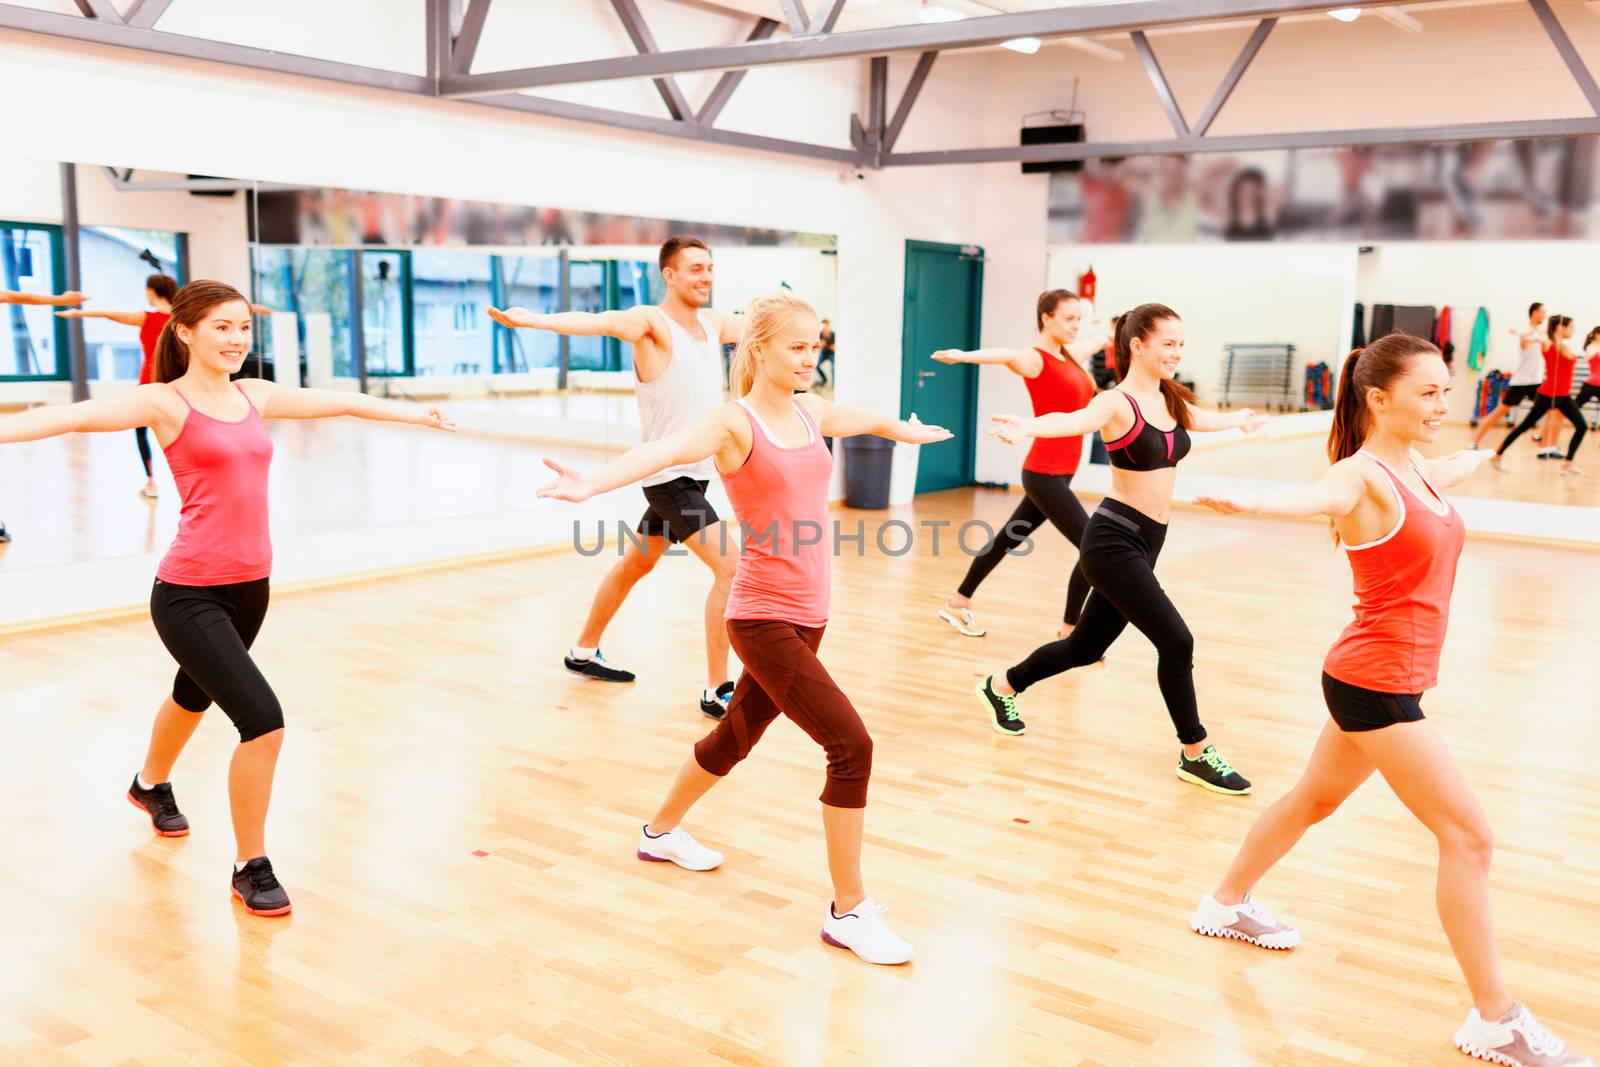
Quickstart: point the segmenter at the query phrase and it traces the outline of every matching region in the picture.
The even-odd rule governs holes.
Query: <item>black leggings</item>
[[[152,460],[153,455],[149,441],[148,427],[138,427],[134,430],[136,437],[136,443],[147,478],[153,477]]]
[[[1042,474],[1024,469],[1021,476],[1025,497],[985,551],[974,559],[958,591],[961,596],[970,598],[1002,559],[1023,543],[1030,533],[1049,520],[1075,547],[1079,547],[1089,517],[1070,487],[1072,474],[1058,475]],[[1077,625],[1091,588],[1080,564],[1075,564],[1069,582],[1063,619],[1068,624]]]
[[[248,653],[261,627],[269,603],[269,580],[205,587],[175,585],[156,579],[151,602],[152,620],[162,641],[179,665],[171,696],[180,707],[192,712],[204,712],[215,700],[238,730],[243,743],[285,727],[280,703]]]
[[[1575,431],[1569,445],[1566,458],[1569,462],[1573,459],[1587,430],[1578,405],[1569,394],[1557,397],[1541,394],[1536,397],[1531,410],[1522,423],[1510,432],[1497,450],[1497,454],[1503,454],[1512,443],[1525,432],[1532,429],[1542,417],[1554,407],[1573,424]]]
[[[1208,735],[1199,720],[1193,677],[1193,636],[1152,573],[1168,528],[1120,501],[1105,499],[1089,520],[1080,545],[1080,565],[1093,588],[1078,624],[1068,638],[1040,646],[1025,661],[1007,670],[1006,681],[1019,693],[1038,682],[1068,670],[1098,662],[1130,622],[1151,640],[1158,652],[1158,682],[1179,739],[1184,744],[1199,743]]]

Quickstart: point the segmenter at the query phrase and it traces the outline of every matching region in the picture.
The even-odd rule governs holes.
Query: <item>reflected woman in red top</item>
[[[1274,949],[1294,948],[1301,936],[1252,898],[1252,889],[1314,824],[1328,817],[1377,770],[1438,843],[1437,909],[1475,1005],[1454,1039],[1459,1050],[1482,1059],[1525,1067],[1588,1064],[1584,1057],[1569,1052],[1509,992],[1502,977],[1490,896],[1491,832],[1465,775],[1420,707],[1423,691],[1435,684],[1455,573],[1465,534],[1460,515],[1439,493],[1471,475],[1487,456],[1476,449],[1429,461],[1414,449],[1435,443],[1448,409],[1450,371],[1434,344],[1393,333],[1349,355],[1342,371],[1329,447],[1330,469],[1321,482],[1297,491],[1263,497],[1242,493],[1197,498],[1219,512],[1288,517],[1328,516],[1347,553],[1355,580],[1355,616],[1323,662],[1322,688],[1330,712],[1302,779],[1258,819],[1219,886],[1203,898],[1190,923],[1194,931]]]

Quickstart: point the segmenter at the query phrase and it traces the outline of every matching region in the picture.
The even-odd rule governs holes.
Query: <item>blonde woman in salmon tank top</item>
[[[1421,709],[1422,694],[1436,683],[1453,584],[1465,534],[1461,516],[1439,493],[1471,475],[1489,454],[1471,449],[1437,461],[1424,459],[1413,449],[1435,442],[1448,411],[1449,371],[1437,348],[1424,340],[1393,333],[1350,355],[1343,366],[1329,446],[1331,468],[1321,483],[1268,498],[1244,494],[1198,498],[1216,511],[1286,517],[1327,516],[1346,550],[1355,581],[1355,617],[1338,638],[1323,663],[1322,688],[1330,712],[1302,779],[1258,819],[1217,889],[1205,896],[1190,920],[1194,931],[1276,950],[1294,948],[1301,936],[1252,897],[1253,888],[1313,825],[1329,816],[1376,771],[1438,840],[1437,908],[1474,1006],[1453,1040],[1468,1055],[1513,1067],[1593,1067],[1590,1059],[1567,1050],[1507,989],[1501,970],[1488,884],[1493,841],[1485,817],[1461,769]]]
[[[685,430],[643,444],[587,476],[546,459],[559,478],[539,491],[541,497],[579,502],[681,465],[714,459],[747,541],[738,559],[725,615],[728,637],[743,666],[724,718],[694,748],[653,819],[639,831],[637,858],[703,872],[720,866],[723,855],[699,844],[680,824],[696,801],[749,754],[773,719],[786,714],[825,750],[828,764],[821,799],[833,899],[822,924],[821,938],[874,964],[899,964],[911,960],[913,947],[890,930],[879,907],[865,891],[860,860],[873,743],[860,716],[816,655],[829,617],[831,542],[828,506],[833,457],[822,438],[870,434],[910,443],[933,443],[951,437],[941,428],[897,420],[806,395],[821,350],[820,324],[810,305],[792,294],[779,293],[752,302],[732,374],[735,402],[719,406]]]
[[[231,870],[231,892],[252,915],[279,916],[290,913],[290,900],[265,853],[265,823],[284,726],[282,706],[249,653],[267,613],[272,555],[268,518],[268,471],[274,447],[263,420],[344,416],[455,429],[438,411],[351,393],[281,387],[264,380],[232,380],[251,348],[252,306],[232,285],[202,279],[177,290],[155,348],[154,381],[111,398],[39,409],[0,419],[0,443],[37,440],[72,432],[119,432],[143,426],[153,429],[177,485],[182,505],[176,538],[160,564],[151,599],[152,623],[179,667],[172,689],[157,714],[145,760],[127,792],[128,801],[147,815],[155,832],[164,837],[187,837],[190,823],[178,808],[169,777],[173,767],[212,702],[228,716],[241,736],[229,768],[229,791],[237,854]]]

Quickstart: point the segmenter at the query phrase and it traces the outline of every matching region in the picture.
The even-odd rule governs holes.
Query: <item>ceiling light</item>
[[[918,8],[918,18],[922,23],[927,24],[947,23],[961,20],[965,18],[964,14],[953,9],[937,3],[930,4],[925,3]]]
[[[1341,8],[1327,11],[1328,16],[1343,22],[1350,23],[1356,21],[1359,17],[1361,13],[1361,9],[1357,8]]]
[[[1001,47],[1026,55],[1032,55],[1038,52],[1041,46],[1041,38],[1033,37],[1020,37],[1001,42]]]

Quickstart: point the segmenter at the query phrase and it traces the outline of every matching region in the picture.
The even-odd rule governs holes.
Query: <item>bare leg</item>
[[[1348,735],[1377,768],[1405,806],[1435,835],[1439,848],[1436,900],[1441,922],[1476,1006],[1483,1018],[1494,1019],[1504,1016],[1514,1004],[1501,975],[1488,878],[1494,842],[1481,808],[1461,770],[1432,724],[1424,720]]]
[[[168,781],[175,763],[204,716],[180,707],[169,694],[162,703],[152,727],[150,742],[140,775],[148,785],[158,785]]]
[[[722,778],[702,769],[692,751],[679,770],[668,793],[657,812],[646,828],[651,835],[665,834],[677,828],[692,806]]]
[[[635,584],[653,569],[667,546],[666,537],[646,537],[642,548],[631,539],[627,541],[622,557],[606,575],[594,596],[589,614],[576,644],[587,648],[598,647],[604,632]]]
[[[1214,895],[1218,902],[1229,905],[1239,904],[1266,873],[1287,854],[1311,826],[1332,814],[1374,771],[1373,764],[1331,720],[1325,724],[1303,776],[1290,791],[1271,805],[1255,822]]]
[[[861,855],[864,832],[864,808],[840,808],[823,804],[822,809],[823,822],[827,847],[829,869],[834,891],[833,905],[836,915],[843,915],[860,905],[866,898],[861,870]]]
[[[236,860],[245,861],[265,855],[264,828],[272,790],[275,767],[281,747],[284,732],[282,728],[237,746],[229,767],[229,789],[231,809],[238,851]]]
[[[1481,420],[1474,434],[1473,441],[1474,446],[1478,446],[1493,428],[1512,409],[1500,402],[1492,411]]]
[[[702,531],[703,536],[692,537],[687,546],[713,571],[714,583],[706,599],[704,616],[707,674],[707,688],[714,690],[729,680],[728,664],[730,645],[724,616],[739,553],[737,538],[727,537],[727,527],[720,524]]]

